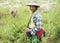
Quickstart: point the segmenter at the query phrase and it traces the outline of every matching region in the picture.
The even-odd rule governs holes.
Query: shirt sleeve
[[[35,22],[35,27],[30,30],[31,34],[34,35],[36,35],[34,34],[42,28],[42,17],[40,15],[36,15],[35,18],[36,18],[34,24]]]

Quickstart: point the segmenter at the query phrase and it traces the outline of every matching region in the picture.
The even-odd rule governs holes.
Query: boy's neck
[[[33,15],[36,11],[33,11],[35,12],[32,12]]]

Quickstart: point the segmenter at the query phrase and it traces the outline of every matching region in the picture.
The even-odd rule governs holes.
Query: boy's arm
[[[34,34],[42,28],[42,17],[40,15],[36,15],[36,19],[37,18],[35,23],[35,27],[31,29],[30,30],[31,34],[34,35],[36,35]]]

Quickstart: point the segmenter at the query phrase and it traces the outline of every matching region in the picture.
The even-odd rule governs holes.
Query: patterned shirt
[[[39,13],[35,12],[33,18],[33,23],[36,25],[34,27],[30,29],[31,34],[34,35],[35,35],[37,31],[39,31],[42,27],[42,17]]]

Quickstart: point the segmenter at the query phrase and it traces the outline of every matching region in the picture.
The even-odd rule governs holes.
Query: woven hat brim
[[[27,4],[27,6],[32,6],[30,5],[35,6],[41,7],[37,4],[35,3],[34,3],[31,3]]]

